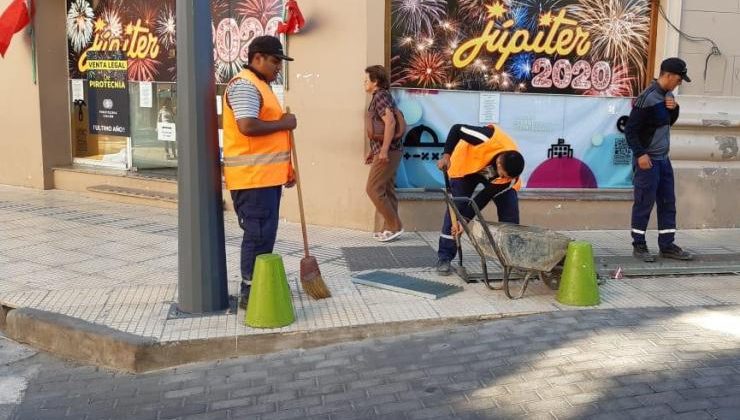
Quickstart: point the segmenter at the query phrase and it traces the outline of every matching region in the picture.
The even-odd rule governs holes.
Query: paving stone
[[[635,397],[630,396],[630,397],[615,398],[613,399],[609,398],[605,398],[598,402],[598,406],[604,411],[608,412],[613,411],[620,411],[620,412],[639,407],[643,404]]]
[[[235,408],[230,410],[231,416],[233,418],[248,418],[251,416],[260,415],[275,412],[276,408],[276,403],[263,403],[250,406],[244,407]]]
[[[687,400],[683,399],[685,400],[669,402],[668,404],[675,412],[679,413],[683,413],[699,411],[717,407],[711,400],[707,399],[701,399]]]
[[[379,415],[388,414],[394,413],[406,412],[418,409],[422,407],[418,401],[406,401],[404,402],[391,402],[377,406],[376,409]]]
[[[422,419],[445,418],[453,418],[453,409],[448,406],[428,408],[408,412],[406,417],[412,420]]]
[[[675,413],[666,405],[658,405],[654,406],[646,407],[632,409],[627,411],[630,417],[637,419],[647,419],[659,417],[669,416],[673,416]]]
[[[550,412],[551,411],[570,407],[570,405],[565,398],[556,398],[547,400],[528,403],[524,404],[524,406],[528,413]]]
[[[672,402],[679,402],[684,401],[683,397],[675,391],[666,391],[652,394],[640,395],[636,397],[638,401],[645,406],[649,406],[663,404],[669,404]]]
[[[203,414],[207,411],[207,404],[196,404],[186,403],[184,406],[180,407],[167,408],[160,411],[160,419],[168,419],[181,417],[186,415]]]
[[[709,409],[708,412],[712,415],[715,420],[736,420],[738,412],[736,408],[723,408],[719,409]]]

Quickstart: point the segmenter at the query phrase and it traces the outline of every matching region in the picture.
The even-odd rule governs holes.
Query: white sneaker
[[[393,241],[397,239],[405,232],[402,228],[401,230],[400,230],[396,232],[386,231],[382,233],[382,237],[379,238],[378,241],[383,242],[388,242]]]

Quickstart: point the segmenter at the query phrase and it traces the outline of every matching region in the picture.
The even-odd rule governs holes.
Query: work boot
[[[646,244],[637,244],[633,246],[633,256],[638,259],[640,259],[645,262],[655,262],[655,256],[650,253]]]
[[[450,261],[443,260],[439,260],[437,264],[436,270],[439,275],[445,276],[449,276],[452,272],[452,268],[450,262]]]
[[[241,288],[239,299],[239,308],[245,310],[246,310],[248,302],[251,286],[247,285],[242,285]]]
[[[660,250],[660,257],[664,258],[668,258],[687,261],[693,259],[693,255],[692,255],[675,244],[672,244],[667,247]]]

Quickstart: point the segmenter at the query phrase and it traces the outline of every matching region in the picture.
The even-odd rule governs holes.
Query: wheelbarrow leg
[[[504,282],[503,286],[506,296],[510,299],[518,299],[522,298],[527,288],[529,281],[531,277],[532,273],[528,271],[524,276],[523,283],[519,292],[516,297],[512,295],[509,284],[511,269],[504,268]]]
[[[484,282],[487,287],[492,290],[500,290],[504,286],[496,287],[491,285],[492,280],[490,280],[488,274],[486,261],[485,257],[481,256],[482,276]],[[503,269],[506,270],[506,268]]]

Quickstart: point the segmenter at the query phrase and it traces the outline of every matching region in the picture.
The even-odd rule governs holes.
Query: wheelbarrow
[[[571,238],[556,232],[542,228],[505,223],[489,222],[485,220],[473,199],[465,197],[453,197],[445,190],[444,195],[449,208],[453,210],[466,235],[480,257],[482,272],[478,274],[469,274],[462,264],[457,268],[457,274],[467,282],[482,280],[490,290],[503,290],[509,299],[519,299],[524,295],[530,280],[535,276],[553,290],[557,290],[558,282],[552,274],[553,269],[564,259]],[[498,260],[503,270],[502,284],[496,287],[489,275],[486,262],[487,258],[494,258]],[[460,203],[471,206],[474,212],[473,218],[469,220],[464,217],[454,203]],[[512,290],[511,280],[521,279],[522,283],[518,290]]]

